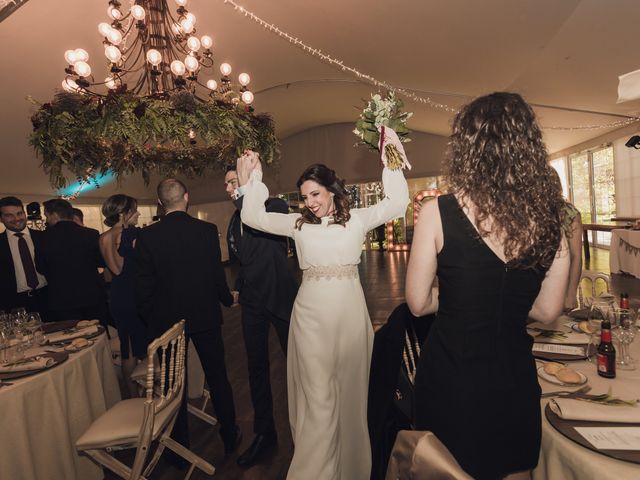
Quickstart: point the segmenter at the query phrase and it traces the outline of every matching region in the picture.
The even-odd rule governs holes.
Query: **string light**
[[[331,65],[356,76],[359,80],[387,90],[391,90],[418,103],[450,113],[457,113],[459,109],[446,104],[437,102],[428,97],[422,97],[406,89],[394,86],[384,81],[362,72],[346,64],[341,60],[324,53],[319,49],[313,48],[298,38],[293,36],[259,17],[252,12],[239,5],[233,0],[224,0],[224,4],[229,4],[236,11],[273,33],[286,40],[291,44]],[[616,128],[631,124],[640,121],[640,117],[635,116],[606,124],[600,124],[580,125],[571,127],[557,126],[544,126],[543,129],[566,131],[603,129]]]

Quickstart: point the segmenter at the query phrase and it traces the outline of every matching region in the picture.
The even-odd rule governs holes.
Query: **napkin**
[[[589,336],[585,334],[571,331],[572,332],[563,332],[565,338],[546,337],[535,331],[531,331],[532,336],[536,339],[534,341],[538,343],[548,343],[571,344],[588,344],[590,340]]]
[[[12,364],[6,365],[0,365],[0,373],[8,373],[24,371],[31,370],[36,370],[43,369],[50,365],[54,363],[54,359],[49,357],[35,357],[33,359],[19,363]]]
[[[601,422],[626,423],[640,423],[640,407],[622,406],[614,406],[602,405],[580,400],[556,398],[550,401],[549,405],[552,411],[565,420],[577,420]]]
[[[54,343],[69,340],[80,337],[87,336],[94,334],[98,332],[98,325],[94,325],[89,327],[77,330],[75,329],[70,332],[57,332],[47,335],[49,343]]]

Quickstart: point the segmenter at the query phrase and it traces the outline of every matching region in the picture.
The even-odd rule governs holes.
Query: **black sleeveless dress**
[[[537,465],[541,438],[540,388],[537,380],[535,364],[531,351],[533,339],[526,332],[527,315],[539,292],[546,269],[512,269],[497,257],[481,238],[458,204],[454,196],[450,194],[438,198],[445,244],[437,257],[437,274],[439,282],[439,310],[423,349],[416,380],[416,427],[420,430],[431,430],[447,446],[465,471],[477,479],[496,479],[513,472],[531,469]]]

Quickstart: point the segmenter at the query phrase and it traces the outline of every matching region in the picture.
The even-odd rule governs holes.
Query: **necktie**
[[[26,241],[23,236],[23,233],[18,232],[13,234],[18,238],[18,247],[21,260],[25,274],[27,284],[32,290],[37,288],[38,284],[38,280],[36,271],[31,254]]]

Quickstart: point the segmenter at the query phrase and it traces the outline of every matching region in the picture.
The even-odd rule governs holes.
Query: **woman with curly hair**
[[[528,478],[530,470],[537,465],[541,438],[540,391],[531,349],[533,340],[526,332],[527,317],[547,323],[555,320],[562,310],[567,284],[569,261],[562,228],[565,206],[558,177],[547,162],[547,153],[532,109],[518,94],[494,93],[475,100],[461,109],[454,121],[446,170],[450,193],[424,205],[416,225],[407,275],[406,298],[412,313],[417,316],[438,312],[421,357],[416,380],[416,425],[418,429],[432,431],[450,450],[465,471],[477,479]],[[439,287],[438,297],[431,287],[437,275]]]
[[[264,203],[268,196],[267,188],[261,181],[261,171],[257,159],[244,156],[238,163],[239,183],[244,184],[251,171],[252,181],[246,184],[241,220],[251,227],[270,233],[294,238],[303,279],[293,307],[290,326],[287,361],[287,376],[289,417],[295,448],[287,479],[292,480],[366,480],[370,478],[371,456],[367,424],[367,404],[368,380],[373,340],[373,332],[358,274],[362,245],[368,231],[405,213],[409,199],[407,184],[401,171],[383,170],[382,180],[386,197],[373,207],[351,210],[349,195],[342,180],[327,166],[318,164],[308,167],[296,183],[306,204],[301,214],[266,213]],[[392,141],[402,153],[402,147],[394,132],[387,129],[385,140]]]

